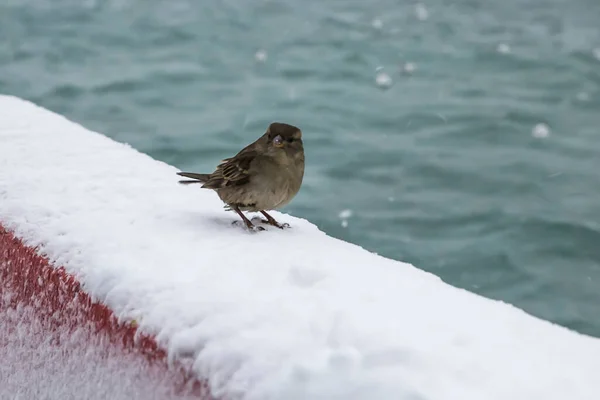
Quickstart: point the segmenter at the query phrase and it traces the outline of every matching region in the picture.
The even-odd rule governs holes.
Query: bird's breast
[[[301,184],[303,171],[299,171],[295,168],[287,166],[280,166],[279,168],[273,169],[266,179],[262,179],[260,183],[264,198],[265,207],[269,209],[274,209],[282,207],[291,201],[298,191]]]

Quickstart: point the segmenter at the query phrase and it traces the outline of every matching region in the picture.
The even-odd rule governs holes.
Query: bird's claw
[[[276,227],[280,229],[289,228],[290,228],[290,224],[286,223],[281,224],[276,221],[270,221],[266,219],[261,219],[261,221],[262,223],[271,225]]]
[[[244,224],[248,230],[253,232],[264,231],[265,229],[264,227],[258,226],[252,224],[248,225],[249,224]],[[232,225],[234,225],[239,226],[242,221],[234,220],[236,221],[232,221]]]

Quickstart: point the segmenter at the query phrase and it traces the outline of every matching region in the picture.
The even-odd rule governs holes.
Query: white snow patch
[[[154,333],[171,357],[193,357],[196,374],[208,378],[213,391],[232,399],[391,400],[405,399],[438,400],[456,399],[467,400],[597,400],[600,393],[600,341],[533,317],[516,308],[445,284],[438,278],[413,266],[374,255],[359,247],[327,236],[306,220],[274,212],[276,218],[293,226],[285,230],[273,229],[253,234],[230,224],[238,216],[225,211],[214,192],[178,185],[174,168],[25,101],[11,97],[0,97],[0,222],[80,279],[86,292],[107,304],[121,319],[135,318],[144,332]]]

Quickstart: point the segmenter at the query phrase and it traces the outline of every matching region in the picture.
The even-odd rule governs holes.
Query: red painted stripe
[[[82,334],[82,328],[88,338],[95,338],[89,342],[100,343],[118,351],[105,352],[110,353],[133,355],[137,358],[145,360],[143,364],[162,370],[167,378],[172,376],[174,392],[187,398],[191,396],[205,400],[213,399],[208,394],[206,382],[195,379],[179,364],[168,366],[166,352],[159,347],[154,337],[139,332],[135,326],[119,322],[111,310],[104,305],[93,301],[88,294],[83,291],[79,282],[62,267],[53,267],[48,259],[38,254],[34,248],[29,247],[0,225],[0,312],[28,309],[34,311],[36,320],[40,322],[44,334],[51,336],[54,331]],[[7,338],[0,338],[0,348],[10,342]],[[68,352],[70,345],[66,344],[62,351]],[[60,346],[60,340],[55,341],[54,345]]]

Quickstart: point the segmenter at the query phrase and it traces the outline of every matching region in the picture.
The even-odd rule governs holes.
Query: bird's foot
[[[242,221],[236,220],[232,222],[232,225],[239,226],[243,223],[249,231],[254,232],[263,231],[266,229],[263,227],[252,224],[253,223],[248,224]]]
[[[271,225],[277,227],[281,229],[288,228],[290,228],[290,225],[287,223],[280,224],[275,220],[270,221],[267,219],[261,219],[260,221],[263,223]]]
[[[278,223],[272,216],[262,209],[260,212],[261,212],[266,219],[261,219],[261,222],[274,226],[280,228],[278,229],[288,228],[291,226],[290,225],[286,223],[282,224]]]
[[[270,221],[268,219],[264,219],[257,216],[251,219],[251,221],[255,224],[260,223],[269,225],[274,226],[280,229],[288,228],[292,227],[287,223],[280,224],[275,220],[274,219]]]

